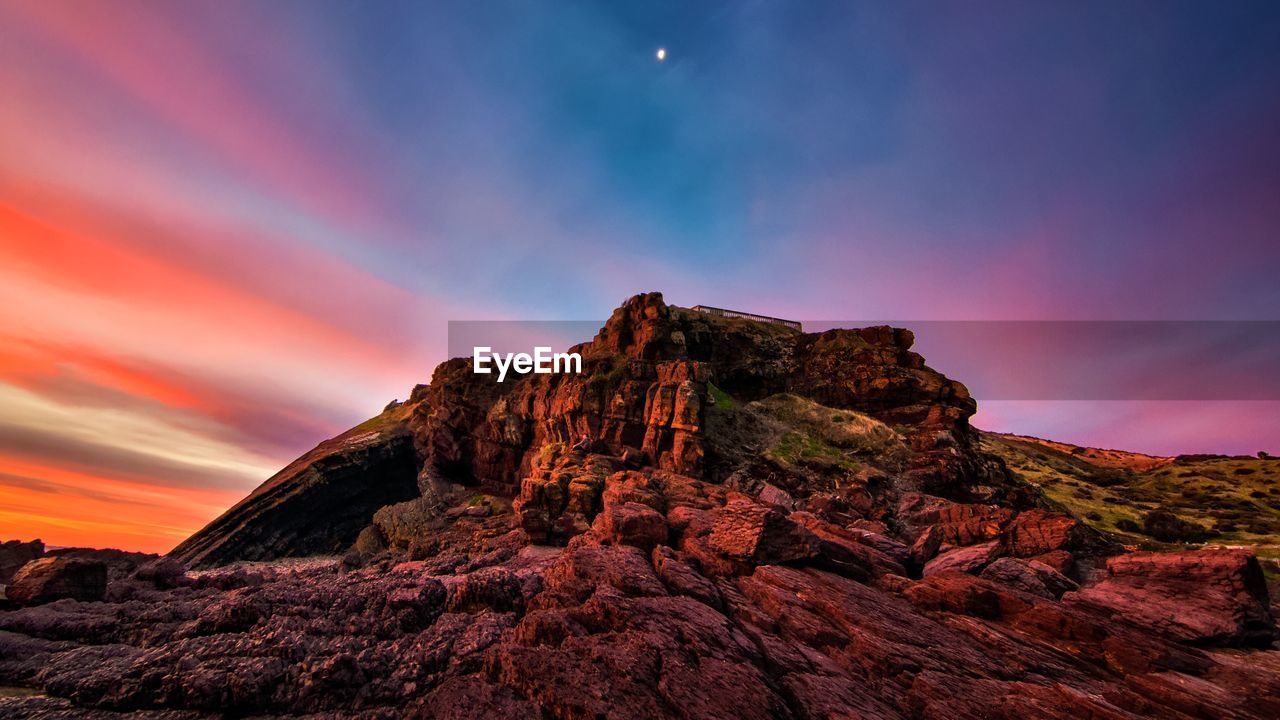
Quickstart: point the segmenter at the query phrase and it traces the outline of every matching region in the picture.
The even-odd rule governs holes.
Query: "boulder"
[[[611,503],[595,518],[593,529],[604,541],[614,544],[632,545],[648,550],[667,541],[668,527],[664,516],[649,506],[636,502],[624,502],[619,504]]]
[[[940,550],[942,545],[942,530],[935,526],[929,526],[919,533],[912,544],[910,556],[911,560],[916,566],[921,567],[934,558]]]
[[[1066,592],[1078,589],[1077,583],[1048,565],[1035,560],[1005,557],[997,559],[982,570],[979,577],[1007,586],[1046,598],[1059,598]]]
[[[734,499],[718,511],[708,541],[712,549],[734,560],[757,564],[775,564],[815,557],[818,553],[818,544],[812,534],[790,519],[781,510],[748,500]]]
[[[906,493],[900,500],[898,510],[899,516],[908,523],[923,528],[932,527],[931,533],[942,543],[955,546],[965,546],[986,542],[1000,537],[1005,528],[1013,518],[1015,513],[1011,508],[987,504],[958,503],[939,497],[918,493]]]
[[[948,572],[975,573],[979,571],[998,556],[1000,549],[1000,541],[991,541],[986,543],[953,549],[943,553],[924,565],[923,574],[927,576]]]
[[[133,576],[137,579],[152,583],[156,588],[165,589],[178,587],[187,583],[186,568],[178,561],[168,557],[161,557],[145,563],[136,569]]]
[[[690,559],[668,547],[659,546],[654,548],[651,559],[656,574],[672,593],[689,596],[718,609],[722,606],[721,597],[715,585],[696,570],[690,563]]]
[[[0,543],[0,585],[5,585],[9,583],[16,571],[31,561],[40,558],[44,553],[44,545],[39,539],[27,542],[12,540]]]
[[[1097,533],[1076,519],[1066,514],[1048,511],[1036,508],[1019,513],[1008,525],[1003,534],[1006,553],[1011,556],[1024,558],[1038,556],[1055,551],[1081,549],[1098,544]]]
[[[606,479],[614,469],[614,460],[603,455],[567,453],[557,456],[552,453],[546,466],[537,467],[521,481],[519,493],[512,503],[516,520],[534,542],[563,544],[576,535],[586,531],[599,508]]]
[[[807,512],[792,513],[790,518],[801,525],[817,539],[818,552],[824,564],[843,575],[861,580],[888,574],[905,576],[907,573],[902,563],[894,556],[903,557],[906,547],[877,534],[855,529],[848,529],[826,522]],[[889,555],[885,550],[893,552],[895,556]]]
[[[375,525],[370,525],[363,529],[357,537],[353,545],[353,549],[363,557],[367,557],[375,555],[387,549],[387,543],[380,529]]]
[[[949,612],[969,616],[993,619],[1000,616],[1000,597],[990,584],[968,574],[954,571],[942,571],[905,586],[901,589],[902,597],[920,610]]]
[[[1258,561],[1251,553],[1241,550],[1205,550],[1179,553],[1134,553],[1110,558],[1105,579],[1094,585],[1064,596],[1064,601],[1104,611],[1131,624],[1186,642],[1209,645],[1266,647],[1277,639],[1276,625],[1271,611],[1267,587]]]
[[[99,601],[105,596],[107,581],[107,566],[101,561],[77,558],[47,557],[29,562],[16,572],[6,591],[7,598],[18,605],[35,605],[68,598],[83,601]]]

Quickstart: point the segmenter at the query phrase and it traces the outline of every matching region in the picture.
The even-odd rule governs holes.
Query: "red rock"
[[[34,605],[67,598],[83,601],[101,600],[106,592],[107,574],[106,565],[100,561],[76,558],[46,557],[29,562],[16,572],[6,590],[8,600],[21,605]]]
[[[979,576],[993,582],[1046,598],[1059,598],[1066,592],[1079,589],[1076,583],[1048,565],[1037,561],[1005,557],[997,559],[982,570]]]
[[[713,549],[735,560],[759,564],[781,563],[815,557],[818,553],[817,544],[812,535],[777,509],[748,500],[738,499],[730,502],[718,511],[708,541]]]
[[[936,556],[941,549],[943,537],[943,531],[935,526],[928,526],[918,535],[912,545],[911,552],[911,560],[917,567],[922,567]]]
[[[948,572],[976,573],[997,557],[1001,549],[999,541],[991,541],[983,544],[953,549],[943,553],[925,564],[923,572],[925,576]]]
[[[1070,576],[1075,567],[1075,559],[1071,552],[1064,550],[1058,550],[1027,558],[1045,564],[1063,575]]]
[[[792,510],[795,505],[794,498],[784,490],[773,485],[766,483],[757,496],[760,501],[768,504],[777,506],[782,509],[788,511]]]
[[[592,529],[606,541],[615,544],[633,545],[646,550],[667,542],[668,532],[666,520],[663,515],[650,507],[636,502],[626,502],[619,504],[609,503],[596,518]]]
[[[428,578],[421,584],[396,589],[389,594],[387,600],[389,606],[397,610],[406,610],[423,619],[437,616],[451,598],[441,582],[437,580]],[[463,604],[462,593],[470,593],[473,599],[480,595],[472,589],[466,590],[455,590],[452,599],[460,605]]]
[[[1037,509],[1031,509],[1018,514],[1007,527],[1004,537],[1007,554],[1016,557],[1033,557],[1061,550],[1073,550],[1100,543],[1095,532],[1076,519],[1064,514]]]
[[[599,507],[607,476],[614,470],[612,459],[598,455],[577,455],[567,454],[554,459],[550,467],[540,467],[521,482],[519,495],[513,502],[513,509],[517,520],[534,542],[552,542],[563,543],[587,530]]]
[[[666,501],[661,484],[645,474],[637,471],[619,471],[606,478],[601,500],[606,507],[630,502],[647,506],[659,512],[665,511]]]
[[[522,607],[524,603],[523,586],[518,577],[508,569],[495,567],[478,570],[465,576],[463,580],[448,590],[447,608],[450,612],[473,611],[485,608],[501,611],[509,610]],[[429,584],[422,588],[431,588]]]
[[[898,565],[904,567],[911,562],[912,554],[911,548],[906,544],[887,536],[887,530],[883,528],[874,531],[855,526],[847,528],[859,541],[863,545],[873,548]]]
[[[971,575],[953,571],[943,571],[926,577],[904,588],[901,595],[920,610],[952,612],[958,614],[991,619],[998,618],[1001,613],[999,594],[989,584],[978,582]]]
[[[1066,718],[1203,717],[1261,720],[1280,716],[1280,661],[1273,652],[1209,652],[1172,640],[1171,618],[1208,617],[1197,633],[1262,643],[1269,618],[1249,570],[1146,568],[1104,580],[1101,595],[1132,594],[1109,606],[1053,600],[1072,564],[1084,576],[1107,552],[1067,517],[1033,510],[1035,495],[982,453],[967,422],[974,405],[962,386],[925,367],[907,331],[883,327],[815,334],[673,308],[651,293],[628,301],[583,351],[583,375],[529,376],[499,384],[472,374],[466,360],[445,362],[406,405],[398,456],[417,470],[415,498],[381,506],[357,527],[374,528],[387,542],[386,557],[343,567],[329,559],[197,573],[189,585],[166,590],[115,571],[103,603],[60,602],[0,612],[0,684],[39,687],[39,708],[0,697],[0,717],[99,717],[117,710],[161,718],[231,716],[331,717],[748,718]],[[893,457],[858,453],[860,469],[774,466],[764,459],[773,427],[753,428],[730,407],[706,408],[710,382],[733,398],[738,411],[781,391],[867,414],[896,425]],[[325,516],[280,516],[324,508],[313,501],[371,490],[356,447],[255,492],[231,518],[245,521],[243,545],[233,522],[213,525],[199,544],[227,555],[293,553],[347,535],[346,514],[337,533],[312,535]],[[489,517],[444,513],[482,492]],[[759,503],[730,489],[757,492],[769,485],[786,491]],[[300,483],[350,479],[313,496]],[[897,573],[927,564],[930,574],[919,581]],[[595,453],[567,450],[589,433]],[[370,495],[351,500],[362,513],[376,500]],[[271,546],[278,521],[282,546]]]
[[[907,575],[904,566],[879,548],[884,547],[899,554],[906,550],[905,546],[893,542],[891,546],[883,536],[854,529],[846,529],[823,521],[808,513],[792,513],[789,517],[814,535],[818,542],[818,553],[832,569],[853,578],[863,580],[885,574]]]
[[[715,608],[722,608],[722,601],[719,592],[714,583],[700,574],[690,563],[669,547],[660,546],[653,549],[652,560],[655,572],[672,593],[692,597]]]
[[[1258,561],[1249,552],[1240,550],[1204,550],[1179,553],[1135,553],[1114,557],[1108,561],[1106,578],[1097,584],[1065,596],[1064,600],[1083,606],[1102,610],[1128,623],[1184,641],[1208,645],[1267,646],[1278,638],[1266,586]]]
[[[664,595],[668,593],[656,575],[648,557],[637,548],[629,546],[604,546],[579,543],[566,549],[544,573],[547,590],[562,595],[584,600],[599,586],[608,585],[626,594],[637,595]]]
[[[1014,517],[1015,511],[1010,508],[993,505],[957,503],[941,498],[919,493],[908,493],[899,501],[898,512],[900,517],[916,526],[934,526],[942,544],[964,546],[989,541],[1000,537],[1006,527]]]
[[[429,717],[435,720],[473,720],[477,718],[491,718],[497,720],[541,720],[545,717],[537,705],[517,696],[511,688],[490,682],[476,676],[456,676],[447,679],[438,686],[420,703],[419,712],[412,713],[411,717]]]

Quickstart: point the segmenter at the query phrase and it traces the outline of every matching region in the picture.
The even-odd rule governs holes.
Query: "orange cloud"
[[[193,488],[161,488],[99,477],[51,466],[0,456],[0,523],[8,538],[43,539],[48,545],[116,547],[149,552],[166,552],[192,532],[202,526],[239,498],[239,491],[215,491]]]

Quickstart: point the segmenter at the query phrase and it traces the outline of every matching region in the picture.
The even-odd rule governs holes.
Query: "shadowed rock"
[[[87,601],[101,600],[106,593],[107,583],[107,566],[101,561],[77,558],[47,557],[29,562],[16,572],[6,590],[6,595],[9,600],[20,605],[34,605],[64,599]]]
[[[408,410],[396,406],[369,423],[369,428],[359,427],[323,443],[282,470],[217,519],[173,549],[169,556],[191,568],[204,568],[239,560],[269,560],[278,558],[344,552],[381,507],[418,496],[417,477],[420,465],[410,432],[403,419]]]
[[[39,540],[24,542],[14,540],[0,543],[0,585],[8,584],[17,570],[31,561],[40,558],[45,552],[44,544]]]

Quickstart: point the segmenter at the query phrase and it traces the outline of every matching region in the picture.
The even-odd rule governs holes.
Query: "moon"
[[[658,61],[664,61],[666,56],[666,52],[665,48],[659,48],[656,52],[656,57]]]

